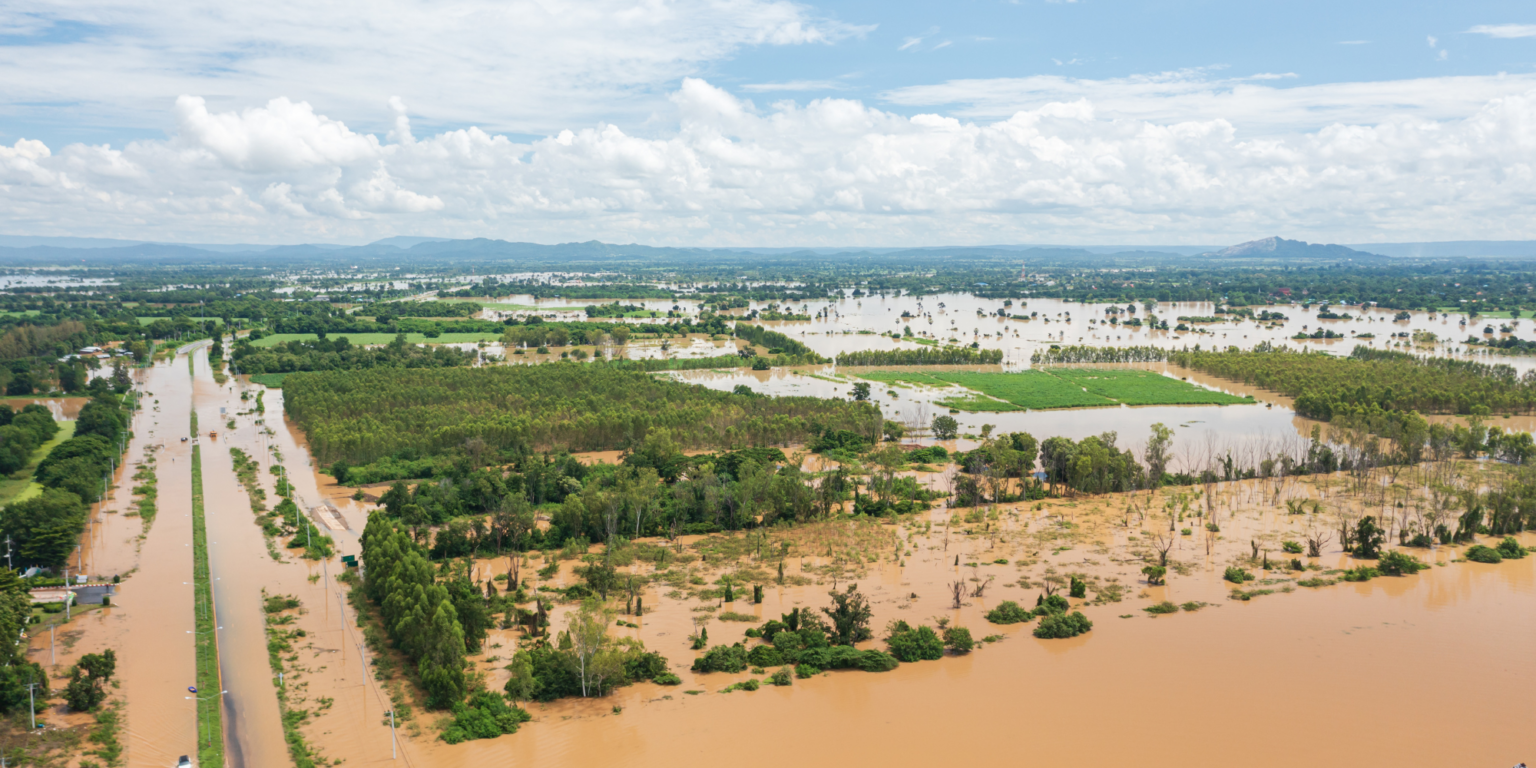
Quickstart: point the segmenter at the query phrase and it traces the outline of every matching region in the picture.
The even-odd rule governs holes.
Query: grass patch
[[[209,566],[200,452],[200,446],[194,445],[192,453],[192,507],[193,529],[195,634],[197,697],[197,711],[200,733],[212,733],[213,737],[200,739],[198,749],[198,765],[204,768],[222,768],[224,757],[222,730],[222,698],[217,692],[221,690],[217,643],[215,633],[216,623]],[[193,435],[197,432],[195,412],[192,418]]]
[[[1051,374],[1086,389],[1091,393],[1129,405],[1208,404],[1220,405],[1250,403],[1252,399],[1210,390],[1152,371],[1129,369],[1097,369],[1053,368]]]
[[[1112,406],[1114,402],[1102,396],[1083,391],[1081,387],[1041,370],[1031,370],[1018,373],[935,372],[930,375],[937,380],[961,386],[1007,402],[1019,407],[1039,410],[1065,408]]]
[[[55,436],[36,450],[25,467],[0,480],[0,506],[25,500],[39,494],[43,486],[31,481],[38,465],[54,447],[73,436],[76,424],[73,420],[57,421],[59,430]]]
[[[249,379],[252,383],[259,384],[266,387],[273,388],[281,388],[283,381],[291,373],[267,373],[251,375]]]

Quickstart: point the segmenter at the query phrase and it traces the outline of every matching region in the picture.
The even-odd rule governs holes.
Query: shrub
[[[1069,593],[1070,597],[1075,598],[1082,599],[1086,597],[1086,583],[1074,577],[1070,579]]]
[[[795,672],[796,676],[802,679],[807,679],[822,673],[820,669],[804,664],[800,664],[795,667]]]
[[[1254,578],[1249,572],[1239,567],[1226,567],[1224,574],[1224,579],[1232,583],[1241,584]]]
[[[1063,613],[1052,613],[1044,617],[1034,629],[1034,637],[1046,639],[1058,639],[1074,637],[1092,630],[1092,622],[1081,613],[1075,611],[1069,614]]]
[[[747,659],[750,664],[757,667],[769,667],[780,666],[785,662],[783,656],[777,648],[771,645],[757,645],[747,655]]]
[[[1463,555],[1463,559],[1481,563],[1493,564],[1502,562],[1503,558],[1499,550],[1482,545],[1472,545]]]
[[[1359,522],[1354,533],[1354,556],[1358,558],[1373,559],[1379,556],[1381,546],[1385,538],[1385,532],[1377,525],[1373,516],[1365,516]]]
[[[1025,622],[1032,618],[1032,614],[1013,601],[1004,601],[985,615],[986,620],[995,624],[1012,624]]]
[[[1531,551],[1524,547],[1514,537],[1508,536],[1495,548],[1504,559],[1521,559],[1527,555]]]
[[[1297,581],[1300,586],[1312,588],[1318,588],[1326,586],[1330,586],[1336,583],[1334,579],[1318,578],[1310,578]]]
[[[1434,539],[1430,536],[1423,533],[1419,533],[1407,541],[1407,546],[1419,548],[1431,548],[1434,543]]]
[[[1342,575],[1343,580],[1349,582],[1364,582],[1381,575],[1381,571],[1374,567],[1362,565],[1354,569],[1345,570]]]
[[[703,656],[696,659],[692,667],[693,671],[702,673],[715,672],[740,672],[746,669],[748,665],[748,652],[739,644],[728,646],[716,646],[710,649]]]
[[[739,690],[748,691],[757,691],[760,687],[760,682],[755,679],[751,679],[729,685],[720,692],[724,693],[728,693]]]
[[[769,682],[776,686],[789,686],[793,684],[793,675],[788,667],[782,667],[773,673],[769,678]]]
[[[1155,615],[1175,613],[1180,609],[1177,605],[1169,601],[1164,601],[1147,607],[1142,610]]]
[[[479,691],[471,696],[468,702],[455,704],[452,709],[454,719],[441,735],[441,739],[451,744],[457,744],[467,740],[491,738],[516,732],[521,724],[531,720],[531,715],[520,707],[508,705],[502,696],[488,691]]]
[[[1386,551],[1381,553],[1377,567],[1383,575],[1398,576],[1415,574],[1428,566],[1410,555],[1396,551]]]
[[[1058,595],[1053,595],[1042,598],[1037,602],[1037,606],[1033,612],[1037,616],[1043,616],[1049,614],[1058,614],[1066,612],[1070,607],[1068,600]]]
[[[1167,568],[1163,566],[1149,565],[1143,568],[1141,572],[1147,576],[1148,585],[1159,585],[1163,584],[1167,572]]]
[[[659,685],[671,686],[680,685],[682,681],[680,677],[670,672],[664,672],[653,678],[653,682]]]
[[[967,628],[957,627],[946,627],[944,631],[944,643],[946,647],[957,653],[968,653],[975,648],[975,642]]]
[[[894,670],[900,663],[898,659],[886,653],[876,650],[869,650],[860,652],[856,667],[867,672],[882,672]]]
[[[900,661],[909,663],[924,660],[935,660],[942,657],[944,644],[940,637],[930,628],[926,626],[912,628],[904,622],[895,622],[890,633],[885,640],[890,654]]]
[[[1282,542],[1282,550],[1287,553],[1294,554],[1299,554],[1303,552],[1303,546],[1298,542],[1287,540]]]

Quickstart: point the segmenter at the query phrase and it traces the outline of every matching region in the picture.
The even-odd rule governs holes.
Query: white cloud
[[[1368,44],[1372,41],[1364,40],[1347,40],[1345,41],[1339,41],[1339,45],[1363,45]]]
[[[1498,24],[1496,25],[1476,25],[1467,30],[1468,33],[1481,34],[1496,38],[1523,38],[1536,37],[1536,24]]]
[[[1434,36],[1427,36],[1427,43],[1430,48],[1435,48],[1438,43],[1438,39]]]
[[[1281,134],[1315,130],[1335,123],[1368,124],[1399,116],[1428,120],[1444,120],[1467,116],[1492,99],[1536,88],[1536,74],[1451,77],[1277,87],[1257,82],[1296,77],[1290,74],[1219,78],[1207,70],[1193,69],[1122,78],[1093,80],[1047,75],[1013,78],[971,79],[893,89],[880,95],[889,103],[914,108],[943,108],[955,115],[977,119],[996,119],[1053,103],[1088,99],[1100,116],[1161,122],[1225,119],[1246,136]]]
[[[57,120],[59,102],[71,102],[67,120],[73,124],[165,130],[163,105],[180,94],[200,94],[223,111],[285,95],[295,102],[322,103],[335,118],[378,129],[378,105],[397,95],[423,120],[438,125],[481,124],[497,130],[541,134],[602,119],[640,120],[663,104],[661,88],[749,46],[823,44],[865,34],[872,28],[829,19],[798,3],[785,0],[463,0],[446,5],[428,0],[267,0],[245,3],[202,0],[168,3],[145,0],[78,0],[32,5],[25,14],[0,10],[0,33],[34,38],[21,45],[0,46],[0,111],[10,119]],[[73,37],[82,25],[90,30],[88,38]]]
[[[831,80],[797,80],[784,82],[748,84],[741,87],[748,92],[806,91],[839,90],[846,88],[846,84]]]
[[[897,50],[901,51],[907,50],[920,44],[924,39],[920,37],[906,37]]]
[[[1166,120],[1117,114],[1125,105],[1082,98],[1043,103],[992,120],[931,112],[906,118],[854,100],[828,98],[759,106],[697,79],[686,79],[667,102],[677,128],[639,137],[609,123],[567,130],[527,144],[472,128],[413,137],[398,103],[375,111],[397,119],[390,141],[359,132],[301,102],[274,99],[261,108],[218,110],[191,96],[177,102],[178,131],[166,140],[136,142],[120,149],[75,144],[55,149],[27,139],[0,149],[0,228],[22,234],[80,234],[194,241],[365,240],[405,232],[557,242],[592,239],[663,244],[743,245],[1137,241],[1225,242],[1264,233],[1336,241],[1536,237],[1526,204],[1536,193],[1536,83],[1495,95],[1455,116],[1380,107],[1373,120],[1333,123],[1313,132],[1246,138],[1240,120],[1198,115]],[[1373,84],[1389,95],[1429,87],[1416,82]]]

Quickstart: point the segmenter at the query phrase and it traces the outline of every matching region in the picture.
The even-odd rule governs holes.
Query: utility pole
[[[7,534],[6,541],[7,549],[6,556],[8,569],[15,570],[12,561],[12,538]]]
[[[35,688],[38,683],[32,683],[27,685],[29,692],[29,707],[31,715],[31,726],[32,730],[36,730],[37,726],[35,716]]]
[[[394,710],[392,708],[389,713],[390,717],[392,749],[392,760],[397,759],[397,740],[395,726]]]

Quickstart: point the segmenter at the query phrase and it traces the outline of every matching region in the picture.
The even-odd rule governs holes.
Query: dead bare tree
[[[1150,535],[1153,548],[1158,553],[1158,565],[1162,567],[1167,567],[1168,553],[1176,541],[1176,536],[1171,533],[1165,536],[1160,532],[1155,532]]]
[[[952,582],[950,586],[952,597],[952,607],[956,609],[963,607],[966,589],[964,580]]]
[[[990,576],[983,582],[977,582],[971,593],[971,596],[977,598],[982,598],[986,590],[995,579],[995,576]]]
[[[1322,553],[1322,548],[1328,544],[1331,539],[1331,535],[1329,532],[1317,529],[1310,526],[1306,534],[1308,551],[1306,556],[1314,558],[1321,557]]]

